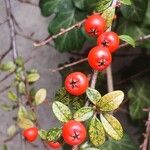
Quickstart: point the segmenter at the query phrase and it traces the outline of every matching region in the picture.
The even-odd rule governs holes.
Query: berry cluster
[[[98,14],[93,14],[86,19],[84,26],[86,32],[89,36],[96,37],[97,39],[97,46],[93,47],[90,51],[88,55],[88,62],[92,69],[99,71],[103,71],[104,70],[111,64],[112,60],[112,56],[111,54],[115,52],[119,47],[120,40],[119,39],[118,35],[114,32],[105,32],[106,28],[106,23],[102,16]],[[65,85],[66,89],[70,94],[78,96],[78,95],[82,95],[86,90],[89,84],[89,80],[83,73],[79,72],[74,72],[67,76],[66,80],[65,81]]]
[[[113,32],[105,32],[106,28],[106,23],[104,19],[99,15],[95,14],[90,16],[86,19],[84,26],[85,30],[89,36],[96,37],[97,37],[97,46],[93,47],[90,51],[88,55],[88,62],[92,69],[99,71],[103,71],[104,70],[111,64],[112,58],[111,53],[115,52],[118,49],[119,45],[119,38],[117,34]],[[83,123],[74,120],[70,120],[63,125],[62,130],[62,135],[63,139],[67,144],[72,145],[78,145],[85,141],[87,133],[86,134],[86,129]],[[76,72],[69,74],[66,78],[65,83],[65,87],[68,92],[73,95],[78,96],[84,94],[87,89],[89,85],[89,78],[84,74],[80,72]],[[23,131],[23,135],[27,141],[32,142],[36,140],[38,136],[38,130],[36,127],[32,127]],[[55,149],[61,147],[61,145],[59,141],[47,141],[47,143],[50,147]]]

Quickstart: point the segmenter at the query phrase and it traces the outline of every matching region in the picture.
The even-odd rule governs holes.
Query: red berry
[[[84,26],[86,32],[91,36],[97,37],[98,36],[104,32],[106,25],[105,21],[100,15],[96,14],[89,16],[86,20]]]
[[[98,37],[97,44],[100,45],[102,44],[103,46],[108,48],[111,53],[115,52],[119,47],[120,40],[119,39],[118,35],[114,32],[106,32],[102,34]]]
[[[76,72],[69,74],[66,79],[65,82],[65,87],[66,89],[70,94],[78,96],[78,95],[82,95],[86,90],[88,88],[89,82],[88,78],[82,73],[80,72]]]
[[[56,149],[60,148],[61,146],[62,145],[58,142],[53,142],[51,141],[47,143],[51,148]]]
[[[88,61],[90,66],[95,70],[102,71],[108,67],[111,63],[112,59],[111,53],[109,52],[108,48],[101,46],[98,46],[94,47],[94,48],[90,50],[88,57]]]
[[[77,121],[71,120],[64,124],[62,131],[62,135],[65,142],[70,145],[78,145],[82,143],[82,141],[83,143],[86,137],[86,130],[85,126],[81,123]]]
[[[33,128],[29,128],[23,131],[23,135],[27,141],[31,142],[35,141],[38,135],[38,129],[35,127],[31,127]]]

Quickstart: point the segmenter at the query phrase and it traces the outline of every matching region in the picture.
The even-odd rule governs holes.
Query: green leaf
[[[63,103],[69,107],[72,111],[72,112],[76,111],[82,107],[84,106],[84,101],[85,97],[83,96],[74,96],[70,94],[66,91],[65,87],[62,87],[56,92],[54,100],[57,101],[59,101]]]
[[[37,82],[35,81],[39,80],[40,76],[38,73],[30,73],[32,74],[28,74],[27,77],[27,81],[30,83]]]
[[[24,106],[20,106],[18,112],[18,118],[21,119],[28,118],[28,113],[25,107]]]
[[[113,139],[118,140],[120,140],[123,136],[123,131],[122,127],[120,123],[116,118],[109,114],[106,114],[102,115],[101,113],[100,118],[101,120],[104,128],[108,135],[110,135]]]
[[[122,91],[116,90],[118,91],[114,91],[107,94],[102,97],[100,103],[97,103],[97,105],[101,111],[112,111],[118,108],[122,102],[124,98],[124,93]]]
[[[38,105],[44,102],[45,98],[46,100],[47,93],[46,89],[41,89],[39,90],[38,90],[35,96],[35,101],[36,105]]]
[[[56,101],[55,101],[52,106],[53,111],[58,120],[60,120],[62,122],[66,122],[72,119],[72,114],[70,110],[67,106],[60,102]]]
[[[28,119],[22,118],[20,119],[18,119],[18,126],[23,129],[27,129],[33,127],[34,125],[32,121]]]
[[[74,29],[66,33],[61,36],[57,37],[54,41],[55,41],[55,45],[57,49],[61,52],[69,51],[74,50],[80,50],[82,47],[85,40],[85,38],[84,38],[81,30],[77,28],[74,28]],[[65,29],[68,28],[77,22],[81,20],[85,17],[84,14],[76,10],[67,10],[69,11],[64,11],[60,13],[57,15],[56,16],[50,24],[49,27],[49,32],[53,34],[57,34],[61,29]]]
[[[36,121],[37,117],[36,113],[31,110],[27,112],[29,113],[28,114],[27,118],[33,121]]]
[[[147,113],[143,111],[143,109],[149,107],[150,105],[150,86],[149,84],[142,81],[143,82],[139,81],[134,81],[133,83],[133,87],[128,91],[128,95],[130,102],[129,100],[130,104],[129,107],[130,115],[132,119],[142,119],[146,117]]]
[[[140,22],[142,21],[145,15],[148,4],[148,0],[132,0],[132,5],[128,6],[127,5],[123,5],[121,8],[121,11],[124,17],[127,19],[132,20],[130,21]]]
[[[67,10],[73,9],[72,1],[64,0],[40,0],[39,6],[40,6],[42,14],[45,16],[48,16],[54,13],[57,13],[63,10],[69,11]]]
[[[0,64],[0,70],[3,71],[7,71],[11,72],[15,71],[16,67],[17,66],[13,63],[15,62],[9,61],[3,64]]]
[[[73,0],[74,5],[78,8],[83,10],[85,7],[85,0]]]
[[[5,104],[0,104],[0,109],[1,109],[5,111],[11,111],[12,109],[9,105]]]
[[[89,129],[89,134],[90,140],[94,146],[97,146],[95,147],[102,145],[105,141],[105,134],[102,123],[101,123],[99,119],[98,119],[96,116],[92,118],[90,122]]]
[[[121,3],[125,5],[131,5],[132,4],[131,0],[120,0]]]
[[[57,141],[61,136],[62,130],[59,128],[53,128],[51,129],[50,129],[47,133],[46,137],[47,141]]]
[[[7,135],[11,137],[12,136],[17,132],[17,128],[16,125],[11,125],[7,130]]]
[[[102,15],[103,19],[104,18],[106,22],[106,27],[109,28],[112,24],[113,19],[115,14],[115,8],[114,7],[110,7],[104,11]]]
[[[100,13],[107,9],[109,6],[110,8],[110,6],[112,2],[112,0],[102,0],[98,2],[96,7],[96,11]]]
[[[134,48],[135,46],[135,41],[131,36],[127,35],[120,35],[119,38],[123,41],[124,41],[129,44],[133,46]]]
[[[92,107],[84,107],[82,108],[81,108],[77,111],[75,113],[73,117],[76,121],[85,121],[92,117],[94,113],[94,111]]]
[[[139,146],[140,147],[141,146],[136,145],[132,139],[126,134],[124,134],[123,138],[121,140],[117,141],[110,138],[98,149],[101,150],[116,150],[114,149],[119,150],[140,150]],[[86,150],[85,148],[84,150]]]
[[[96,105],[99,101],[100,103],[101,98],[101,94],[96,90],[91,88],[88,88],[86,92],[86,94],[89,99],[92,103]]]
[[[47,133],[48,132],[42,129],[41,129],[37,131],[39,132],[38,133],[40,137],[42,140],[46,140]]]
[[[24,61],[22,57],[17,57],[17,60],[16,58],[15,62],[18,66],[23,67],[24,65]]]
[[[10,91],[7,93],[8,98],[12,101],[16,102],[17,100],[17,96],[14,92]]]
[[[24,82],[20,82],[18,86],[18,89],[20,94],[24,94],[25,92],[25,86]]]

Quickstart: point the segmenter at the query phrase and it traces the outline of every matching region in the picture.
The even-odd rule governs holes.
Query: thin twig
[[[66,68],[71,67],[78,64],[82,63],[88,60],[87,58],[83,58],[81,59],[76,61],[72,63],[66,64],[58,68],[51,69],[50,67],[49,71],[51,72],[55,72],[60,71]],[[143,36],[138,39],[137,41],[141,41],[146,40],[150,38],[150,35],[146,35],[146,36],[143,37]],[[119,47],[119,49],[130,45],[127,43],[123,43],[125,44],[121,44]]]
[[[19,131],[17,132],[13,135],[3,140],[0,140],[0,144],[5,144],[9,142],[20,133]]]
[[[2,22],[0,22],[0,26],[4,24],[9,20],[7,19]]]
[[[1,62],[7,55],[11,50],[11,46],[9,49],[0,55],[0,64]]]
[[[25,3],[33,6],[39,7],[38,4],[30,2],[29,0],[16,0],[21,3]]]
[[[74,29],[74,28],[78,28],[82,26],[81,25],[86,21],[84,20],[83,20],[79,22],[66,29],[61,29],[61,31],[55,35],[50,36],[48,37],[44,40],[37,42],[34,43],[35,48],[36,47],[45,45],[54,39],[55,39],[64,34]]]
[[[149,107],[148,120],[146,122],[146,133],[144,135],[144,140],[142,145],[140,146],[141,150],[148,150],[150,145],[149,146],[150,142],[149,144],[150,134],[150,109]]]

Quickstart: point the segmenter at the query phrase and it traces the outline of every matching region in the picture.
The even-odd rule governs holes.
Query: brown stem
[[[141,150],[148,150],[150,145],[149,146],[150,142],[149,144],[150,136],[150,107],[149,109],[148,118],[146,122],[146,133],[144,135],[144,139],[143,144],[139,147],[141,147]]]

